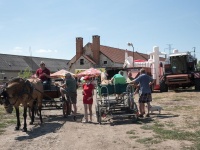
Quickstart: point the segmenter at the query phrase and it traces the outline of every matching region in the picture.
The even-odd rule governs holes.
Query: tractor
[[[200,90],[200,70],[198,70],[196,66],[197,64],[197,59],[193,56],[192,56],[190,52],[178,52],[178,50],[174,50],[172,54],[169,55],[168,62],[170,63],[163,64],[165,65],[160,67],[164,67],[164,71],[162,76],[160,78],[160,92],[168,92],[168,89],[174,89],[182,87],[183,89],[195,86],[195,90],[198,91]]]

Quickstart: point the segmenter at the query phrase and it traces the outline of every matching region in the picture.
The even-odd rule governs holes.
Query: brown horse
[[[24,120],[24,124],[23,131],[26,132],[27,130],[27,125],[26,121],[27,115],[27,107],[30,107],[32,111],[31,121],[30,124],[33,124],[34,120],[34,103],[36,99],[37,101],[39,112],[41,124],[42,122],[42,118],[41,113],[43,94],[43,86],[41,82],[39,80],[35,79],[30,79],[26,80],[21,78],[14,78],[10,80],[3,89],[1,93],[1,99],[2,97],[1,103],[5,104],[4,105],[4,107],[8,113],[12,113],[13,109],[13,105],[15,107],[17,120],[17,125],[14,129],[19,130],[21,125],[20,121],[19,112],[19,108],[20,104],[22,104],[24,109],[23,114]]]

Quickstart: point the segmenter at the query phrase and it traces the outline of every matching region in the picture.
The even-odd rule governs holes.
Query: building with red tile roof
[[[149,55],[137,52],[137,51],[133,53],[134,52],[130,51],[123,49],[116,48],[108,46],[100,45],[100,36],[96,35],[95,34],[92,38],[92,43],[88,42],[84,47],[83,44],[83,38],[81,37],[77,37],[76,40],[76,54],[68,63],[68,68],[70,72],[72,72],[76,73],[75,69],[87,69],[92,67],[97,68],[122,68],[125,60],[125,52],[127,51],[129,57],[130,56],[134,56],[134,60],[138,60],[137,59],[141,60],[148,61],[149,57]]]

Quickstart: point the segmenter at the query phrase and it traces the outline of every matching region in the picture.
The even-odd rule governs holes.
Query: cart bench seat
[[[127,91],[126,90],[128,84],[113,84],[103,85],[99,84],[97,88],[98,92],[98,94],[99,96],[106,95],[119,94],[121,94]]]

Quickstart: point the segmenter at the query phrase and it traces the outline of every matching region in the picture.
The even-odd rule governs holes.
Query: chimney
[[[94,35],[93,38],[92,48],[94,61],[95,61],[98,66],[100,63],[100,36],[96,35]]]
[[[80,57],[83,53],[83,38],[81,37],[77,37],[76,40],[76,60],[80,58]]]

